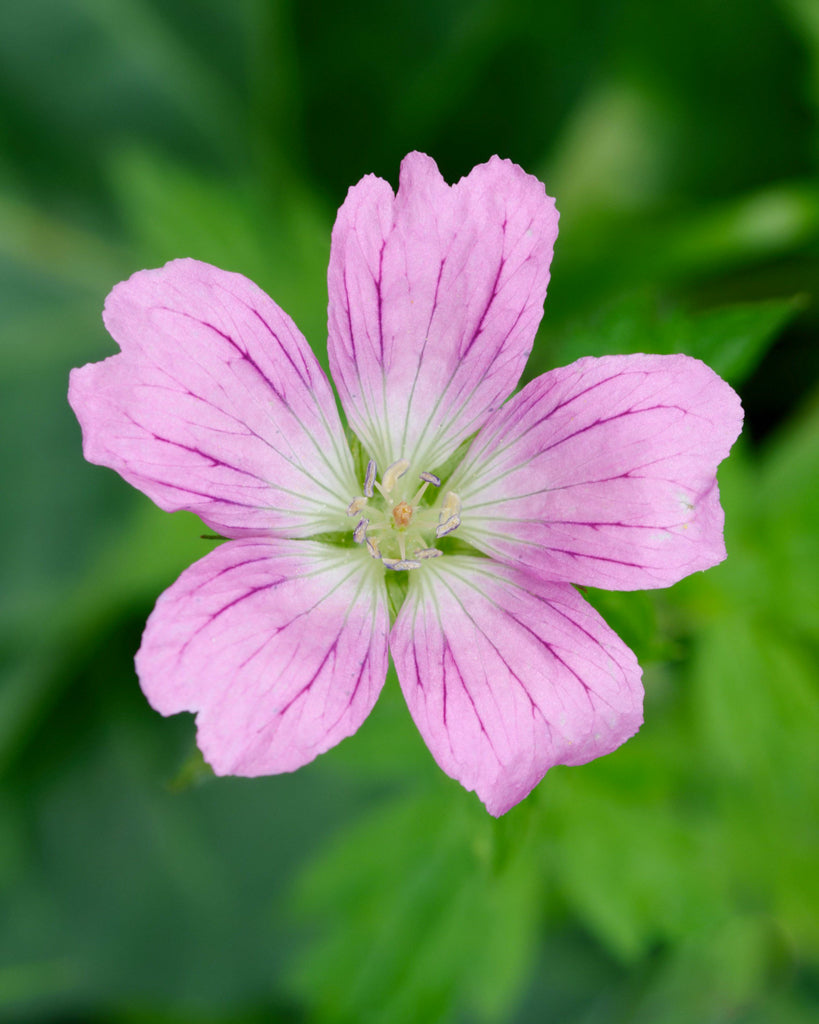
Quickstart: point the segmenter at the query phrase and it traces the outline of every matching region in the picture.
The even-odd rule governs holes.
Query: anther
[[[390,569],[396,571],[408,570],[418,568],[421,566],[421,562],[413,559],[397,559],[384,557],[382,560],[385,566]]]
[[[365,518],[362,518],[357,525],[353,533],[353,540],[357,543],[361,543],[365,540],[367,532],[367,528],[369,525],[369,520]]]
[[[412,500],[412,506],[417,507],[427,488],[430,484],[436,487],[440,486],[441,481],[439,477],[432,473],[425,471],[419,474],[419,478],[422,482],[421,486],[415,495]]]
[[[377,466],[375,460],[369,459],[367,467],[364,482],[364,494],[368,499],[374,496],[374,484],[377,472]]]
[[[439,517],[439,524],[442,524],[452,516],[460,514],[461,508],[461,501],[456,493],[450,491],[445,494],[444,502]]]
[[[423,560],[441,556],[443,552],[436,548],[425,548],[414,551],[414,559]]]
[[[367,497],[356,497],[350,504],[347,509],[347,516],[354,516],[360,512],[367,504]]]
[[[381,559],[381,553],[378,545],[375,539],[368,536],[365,538],[368,550],[371,556],[376,559]]]
[[[439,514],[439,521],[436,530],[436,537],[441,538],[457,529],[461,523],[460,516],[461,506],[461,502],[458,496],[453,492],[448,492],[445,496],[444,503]]]
[[[436,537],[440,539],[456,530],[461,525],[461,521],[459,515],[454,515],[436,527]]]
[[[399,478],[405,474],[410,465],[409,459],[401,459],[392,463],[387,469],[382,476],[382,489],[387,495],[391,492]]]

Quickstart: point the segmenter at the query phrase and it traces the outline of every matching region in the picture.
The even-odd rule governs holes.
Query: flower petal
[[[268,296],[246,278],[193,260],[177,260],[160,269],[139,272],[113,289],[105,305],[104,320],[122,353],[72,371],[68,398],[84,430],[84,454],[89,461],[113,468],[165,510],[189,509],[229,537],[260,529],[300,537],[339,527],[344,521],[344,509],[360,485],[354,480],[352,462],[329,383],[307,344],[291,320]]]
[[[737,394],[702,362],[686,356],[633,355],[583,359],[537,378],[501,409],[477,436],[448,486],[458,493],[462,504],[460,538],[499,560],[530,567],[548,578],[603,588],[627,590],[668,586],[692,572],[712,567],[725,557],[722,513],[715,471],[742,429],[742,410]]]
[[[403,160],[397,197],[384,180],[369,175],[350,190],[334,226],[329,273],[329,352],[331,368],[349,423],[381,466],[408,457],[417,471],[436,469],[475,430],[515,387],[529,354],[542,313],[559,214],[540,182],[509,161],[494,157],[452,187],[447,186],[432,159],[413,152]]]
[[[641,671],[633,654],[571,586],[539,580],[519,571],[481,558],[449,556],[427,564],[412,576],[409,594],[391,633],[391,651],[410,711],[428,747],[443,770],[479,795],[492,815],[500,815],[526,796],[550,767],[558,764],[577,765],[612,751],[637,731],[642,720]]]
[[[198,745],[217,774],[252,776],[295,770],[356,731],[372,708],[384,683],[387,665],[386,639],[389,627],[383,578],[372,574],[373,560],[319,543],[245,538],[225,543],[185,571],[159,599],[147,625],[135,663],[143,690],[152,706],[164,715],[185,711],[197,711]]]

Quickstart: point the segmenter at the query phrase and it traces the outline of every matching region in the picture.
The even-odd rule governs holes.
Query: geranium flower
[[[662,587],[725,558],[715,471],[741,429],[742,412],[736,393],[701,362],[681,355],[587,358],[539,377],[513,396],[541,318],[559,215],[541,183],[510,162],[494,158],[449,188],[431,158],[413,152],[402,163],[399,192],[372,175],[351,188],[334,226],[329,272],[329,361],[345,415],[358,441],[352,454],[328,380],[295,324],[249,279],[188,259],[138,273],[112,290],[103,317],[122,353],[72,372],[69,398],[83,428],[85,458],[114,469],[166,510],[188,509],[229,540],[190,567],[157,601],[135,662],[145,696],[160,713],[196,712],[199,746],[216,773],[251,776],[295,770],[357,730],[383,688],[390,649],[411,714],[437,763],[499,816],[523,798],[553,764],[577,765],[614,750],[642,724],[641,672],[634,655],[571,584],[620,589]],[[389,595],[401,603],[392,626]]]

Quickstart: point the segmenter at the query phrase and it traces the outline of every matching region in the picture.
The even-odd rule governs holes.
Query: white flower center
[[[441,480],[432,473],[424,472],[419,475],[420,483],[412,494],[405,478],[410,462],[400,458],[387,467],[378,483],[376,462],[370,460],[365,474],[363,495],[353,499],[347,509],[347,516],[358,518],[352,537],[357,544],[365,544],[371,556],[382,561],[387,568],[400,571],[419,568],[424,560],[440,556],[443,552],[434,546],[434,540],[444,537],[456,530],[460,524],[461,501],[454,492],[446,492],[441,503],[430,505],[423,500],[429,487],[440,488]]]

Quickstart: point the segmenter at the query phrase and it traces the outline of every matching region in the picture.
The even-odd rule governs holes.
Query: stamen
[[[375,460],[369,459],[367,467],[364,482],[364,494],[368,499],[374,496],[374,484],[377,472],[377,466]]]
[[[412,499],[411,504],[412,506],[417,507],[426,490],[429,485],[425,481],[421,486]]]
[[[454,515],[436,527],[436,537],[440,539],[457,529],[461,525],[461,521],[459,515]]]
[[[458,515],[461,510],[461,502],[457,494],[451,491],[446,493],[441,511],[439,517],[439,524],[442,524],[454,515]]]
[[[419,506],[420,501],[430,484],[437,487],[441,483],[440,478],[433,474],[425,471],[418,475],[422,481],[422,485],[413,497],[411,504],[415,507]]]
[[[414,558],[418,560],[424,560],[440,556],[444,553],[436,548],[425,548],[414,551]]]
[[[398,479],[405,474],[410,465],[409,459],[401,459],[392,463],[387,469],[382,476],[382,485],[383,491],[389,494],[393,489]]]
[[[369,525],[368,530],[368,534],[371,534],[375,532],[388,530],[391,529],[389,522],[374,522]]]
[[[436,547],[414,547],[427,543],[428,531],[432,530],[435,515],[438,520],[435,532],[437,538],[445,537],[461,525],[461,501],[457,494],[451,491],[444,493],[441,505],[437,508],[421,507],[422,499],[430,486],[437,488],[441,486],[441,477],[426,471],[418,474],[420,485],[413,498],[401,496],[407,493],[403,486],[397,487],[398,481],[408,472],[410,460],[402,458],[391,463],[378,481],[376,460],[369,459],[364,476],[364,494],[353,498],[347,508],[347,515],[358,518],[353,534],[354,543],[361,545],[365,543],[370,556],[383,562],[385,567],[393,571],[406,571],[420,567],[425,560],[439,557],[444,553]],[[369,499],[376,497],[376,491],[382,499],[370,504]]]
[[[461,501],[456,493],[449,491],[445,496],[444,503],[439,514],[439,521],[436,531],[436,535],[439,539],[447,535],[457,529],[461,523],[460,517],[461,505]]]
[[[407,570],[419,568],[421,564],[419,561],[412,559],[395,559],[386,557],[381,559],[386,567],[395,571]]]

